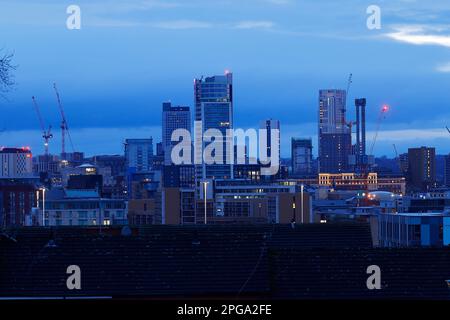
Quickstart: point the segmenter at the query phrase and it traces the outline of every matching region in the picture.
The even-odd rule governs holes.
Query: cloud
[[[441,26],[419,25],[405,25],[401,26],[394,26],[394,32],[385,34],[385,36],[389,38],[397,41],[411,44],[416,45],[433,45],[437,46],[450,47],[450,35],[446,33],[449,32],[449,26]]]
[[[436,70],[439,72],[446,73],[450,73],[450,62],[448,62],[443,64],[442,64],[438,66],[437,66]]]
[[[155,23],[154,26],[158,28],[165,29],[179,30],[182,29],[191,29],[210,28],[214,26],[211,23],[202,21],[190,20],[174,20],[170,21],[163,21]]]
[[[192,20],[172,20],[153,22],[138,21],[117,19],[110,19],[96,18],[88,21],[87,25],[95,27],[147,27],[163,29],[177,30],[196,29],[209,28],[213,27],[213,24],[208,22]]]
[[[147,10],[155,8],[172,8],[179,7],[180,3],[171,2],[166,0],[164,1],[151,0],[147,0],[141,2],[136,5],[136,9]]]
[[[93,1],[88,3],[81,6],[83,8],[87,8],[90,12],[97,13],[103,13],[106,11],[110,13],[122,13],[129,13],[143,11],[147,11],[155,9],[168,9],[177,8],[183,5],[177,2],[157,0],[132,1],[128,2],[114,0],[110,1],[103,1],[97,2]]]
[[[239,21],[235,26],[236,29],[269,29],[273,27],[274,27],[275,23],[271,21]]]

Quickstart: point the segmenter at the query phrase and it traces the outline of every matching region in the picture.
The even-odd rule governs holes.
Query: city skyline
[[[159,315],[158,305],[167,318],[276,317],[281,309],[297,315],[302,301],[389,300],[450,300],[450,23],[450,0],[264,0],[0,0],[0,301],[139,301],[151,302],[145,314]]]
[[[59,119],[52,83],[58,84],[76,149],[90,155],[97,153],[116,154],[124,152],[122,144],[126,138],[147,138],[152,136],[156,142],[161,140],[160,118],[150,116],[166,101],[193,108],[192,80],[202,75],[221,74],[226,68],[234,73],[234,126],[242,128],[257,128],[261,120],[273,118],[281,121],[281,157],[289,157],[291,137],[313,138],[313,154],[317,157],[317,92],[322,89],[346,89],[348,73],[353,73],[353,80],[348,99],[348,120],[354,120],[353,99],[359,97],[367,97],[367,140],[372,141],[379,108],[385,103],[391,105],[391,113],[382,124],[374,154],[394,157],[394,142],[400,152],[406,152],[408,147],[434,146],[438,154],[449,154],[448,135],[444,128],[448,124],[450,93],[446,89],[450,84],[448,63],[449,31],[445,23],[450,5],[440,0],[431,4],[420,1],[380,1],[382,24],[380,30],[369,30],[366,26],[368,1],[346,1],[342,6],[326,0],[320,6],[311,1],[248,1],[235,8],[230,0],[211,3],[198,0],[186,4],[175,1],[132,1],[126,4],[111,0],[105,5],[96,1],[78,1],[82,14],[82,30],[68,30],[65,26],[67,3],[45,0],[31,5],[21,0],[11,4],[1,1],[0,24],[9,28],[0,28],[1,46],[6,51],[15,53],[15,63],[19,66],[15,73],[16,86],[0,104],[8,118],[0,121],[0,146],[29,145],[35,154],[43,153],[39,127],[31,102],[31,96],[37,96],[45,119],[58,133]],[[57,133],[50,146],[50,153],[60,153],[60,138]],[[214,54],[207,54],[209,48]]]

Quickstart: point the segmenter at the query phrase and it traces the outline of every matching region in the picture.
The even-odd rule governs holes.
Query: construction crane
[[[49,153],[49,140],[53,138],[53,134],[51,132],[51,124],[46,131],[46,127],[40,111],[39,105],[37,104],[36,99],[33,95],[32,97],[32,101],[38,117],[40,124],[42,132],[42,136],[44,140],[45,154],[47,157]]]
[[[353,81],[352,82],[352,78],[353,76],[351,72],[349,75],[349,77],[347,83],[346,95],[345,104],[345,111],[344,109],[342,113],[344,117],[345,112],[347,109],[347,103],[349,95],[350,88]],[[352,131],[352,126],[357,123],[354,121],[349,121],[351,122],[346,122],[346,124],[349,128],[351,133]]]
[[[350,73],[347,84],[347,92],[346,90],[347,96],[348,96],[351,85],[353,81],[352,80],[352,73]]]
[[[62,136],[61,154],[64,155],[66,152],[65,144],[66,140],[66,133],[69,140],[69,141],[71,145],[72,151],[74,151],[74,149],[67,122],[65,115],[63,106],[62,105],[59,93],[56,86],[56,83],[54,83],[54,88],[56,95],[58,105],[61,115],[62,118],[60,128],[61,128]]]
[[[399,168],[400,171],[402,171],[401,160],[399,156],[397,148],[395,144],[393,144],[393,146],[396,158],[395,159],[397,160],[397,164]]]
[[[446,126],[446,128],[450,135],[450,130],[448,126]]]
[[[386,114],[389,110],[389,106],[384,104],[379,113],[379,114],[377,122],[375,134],[371,145],[369,154],[373,156],[373,152],[374,148],[378,135],[379,131],[382,121],[386,118]]]
[[[396,156],[397,159],[399,155],[398,156],[398,152],[395,144],[393,144],[394,151]]]

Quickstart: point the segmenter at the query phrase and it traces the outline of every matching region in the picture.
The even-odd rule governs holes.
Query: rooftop
[[[427,298],[450,299],[450,294],[445,280],[450,278],[450,249],[372,249],[369,226],[364,224],[317,224],[292,227],[288,225],[194,226],[153,226],[131,229],[128,236],[117,228],[52,228],[26,228],[5,230],[0,238],[0,259],[3,263],[0,279],[0,297],[25,297],[98,296],[143,298],[212,297],[297,298]],[[382,290],[368,290],[366,286],[366,267],[374,264],[379,265],[382,271]],[[82,270],[82,289],[78,291],[66,289],[67,266],[77,264]]]

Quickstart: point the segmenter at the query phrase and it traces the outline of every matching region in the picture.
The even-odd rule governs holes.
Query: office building
[[[450,187],[450,154],[446,156],[445,157],[445,166],[444,181],[446,186],[449,187]]]
[[[427,191],[435,186],[436,179],[435,156],[435,148],[423,147],[418,148],[412,148],[408,149],[408,190],[414,192]]]
[[[148,172],[152,170],[153,152],[153,138],[147,139],[126,139],[125,146],[125,151],[126,167],[128,172],[133,172],[137,173]]]
[[[195,137],[202,137],[205,132],[209,129],[217,129],[224,136],[222,151],[216,150],[215,158],[218,159],[219,164],[210,164],[206,165],[203,158],[205,147],[211,142],[202,142],[202,147],[195,150],[195,156],[196,162],[202,163],[196,165],[196,179],[219,178],[231,178],[234,170],[230,160],[227,161],[227,152],[232,153],[233,151],[228,150],[227,145],[231,145],[231,142],[226,140],[227,129],[233,129],[233,96],[232,73],[227,72],[223,75],[218,75],[194,80],[195,118],[196,123],[201,124],[200,126],[196,125],[195,130]]]
[[[346,121],[346,90],[320,90],[319,95],[319,139],[318,143],[319,149],[319,172],[324,173],[343,173],[348,171],[348,163],[352,148],[351,143],[351,132]]]
[[[174,106],[169,102],[163,103],[162,120],[162,150],[164,154],[164,165],[171,165],[172,163],[171,155],[172,147],[178,142],[172,142],[171,137],[174,130],[180,129],[184,129],[191,133],[191,123],[190,108],[185,106]]]
[[[312,148],[312,139],[308,139],[292,138],[291,141],[291,151],[292,171],[293,175],[311,175],[313,172],[312,164],[313,160]]]
[[[163,171],[163,188],[175,188],[177,187],[182,188],[195,188],[195,169],[194,165],[172,165],[170,166],[164,166]]]

